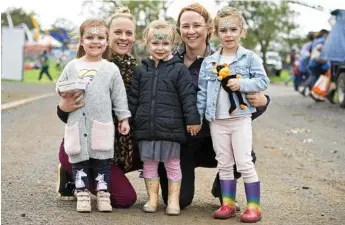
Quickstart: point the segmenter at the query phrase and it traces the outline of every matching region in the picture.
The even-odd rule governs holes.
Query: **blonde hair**
[[[162,29],[169,28],[171,30],[172,36],[172,43],[176,42],[175,41],[176,36],[175,29],[166,22],[167,21],[161,20],[154,20],[144,29],[143,34],[144,42],[147,43],[148,41],[149,32],[154,29]]]
[[[205,20],[206,26],[208,32],[206,40],[207,42],[209,41],[212,34],[212,28],[213,30],[212,24],[212,20],[211,16],[204,6],[198,3],[194,3],[192,4],[187,6],[181,9],[177,19],[176,28],[178,34],[181,35],[180,30],[180,20],[183,13],[187,11],[192,11],[197,13],[201,15],[204,19]]]
[[[118,8],[114,15],[111,18],[108,24],[108,28],[110,28],[113,21],[114,20],[118,18],[126,18],[132,21],[134,25],[134,30],[136,27],[136,22],[135,17],[131,13],[129,8],[127,7],[122,7]]]
[[[219,25],[219,20],[222,18],[230,16],[234,16],[235,17],[239,20],[241,29],[243,28],[245,31],[245,24],[246,24],[244,19],[240,12],[235,8],[227,6],[224,7],[218,11],[216,16],[214,20],[214,31],[216,35],[218,35]]]
[[[78,49],[76,57],[79,58],[80,58],[86,54],[84,49],[80,42],[84,33],[85,29],[87,28],[100,26],[106,28],[106,32],[107,40],[108,42],[109,37],[109,33],[107,25],[104,20],[98,19],[86,19],[81,25],[79,29],[79,40]],[[107,59],[109,55],[109,47],[108,45],[105,51],[102,55],[103,58]]]

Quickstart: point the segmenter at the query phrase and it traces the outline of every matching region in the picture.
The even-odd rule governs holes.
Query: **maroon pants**
[[[137,196],[135,191],[133,187],[127,178],[122,170],[116,166],[112,164],[110,171],[110,187],[109,187],[111,202],[112,206],[116,208],[128,208],[132,206],[136,202]],[[59,156],[59,160],[63,168],[65,168],[68,173],[72,176],[72,168],[71,164],[68,159],[68,155],[64,152],[64,142],[63,140],[60,146]],[[94,188],[91,188],[91,192],[95,193]],[[95,186],[91,181],[90,186],[91,187]]]

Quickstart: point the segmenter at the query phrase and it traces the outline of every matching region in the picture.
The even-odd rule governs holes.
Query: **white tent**
[[[62,47],[62,43],[61,43],[52,37],[53,36],[47,35],[41,35],[41,37],[39,41],[38,40],[38,44],[49,45],[56,48]]]

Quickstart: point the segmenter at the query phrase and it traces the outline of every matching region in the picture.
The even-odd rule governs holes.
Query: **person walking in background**
[[[310,59],[312,43],[315,38],[315,36],[313,32],[309,32],[309,33],[307,36],[308,42],[304,44],[303,45],[300,50],[300,56],[298,66],[298,75],[295,76],[294,83],[294,87],[297,92],[299,87],[299,86],[303,84],[303,82],[305,82],[309,76],[310,73],[308,67]]]
[[[42,78],[43,74],[46,74],[50,80],[51,81],[53,81],[52,77],[49,72],[49,58],[48,53],[45,49],[40,57],[41,69],[40,71],[38,80],[40,81]]]
[[[286,87],[287,86],[289,82],[294,80],[295,75],[294,72],[296,57],[296,50],[294,49],[293,48],[289,54],[288,58],[289,60],[288,59],[289,69],[289,77],[285,79],[284,83],[285,83]]]
[[[330,65],[326,60],[322,59],[321,54],[322,49],[328,36],[329,31],[322,29],[319,33],[315,40],[313,42],[311,46],[311,54],[308,66],[308,68],[310,71],[310,75],[306,81],[305,84],[306,84],[304,88],[301,93],[304,95],[307,88],[311,91],[314,85],[320,76],[321,74],[325,74],[328,69],[329,69]],[[310,93],[309,92],[309,95],[314,101],[319,102],[323,100],[317,99]]]

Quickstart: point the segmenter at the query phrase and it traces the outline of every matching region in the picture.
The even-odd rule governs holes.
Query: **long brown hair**
[[[79,40],[78,49],[76,57],[79,58],[80,58],[86,54],[84,49],[80,42],[84,33],[85,29],[87,28],[99,26],[106,28],[107,41],[108,43],[109,37],[109,33],[107,25],[104,20],[98,19],[86,19],[81,25],[79,29]],[[102,55],[102,58],[107,59],[108,59],[109,53],[109,46],[107,46],[106,49]]]

